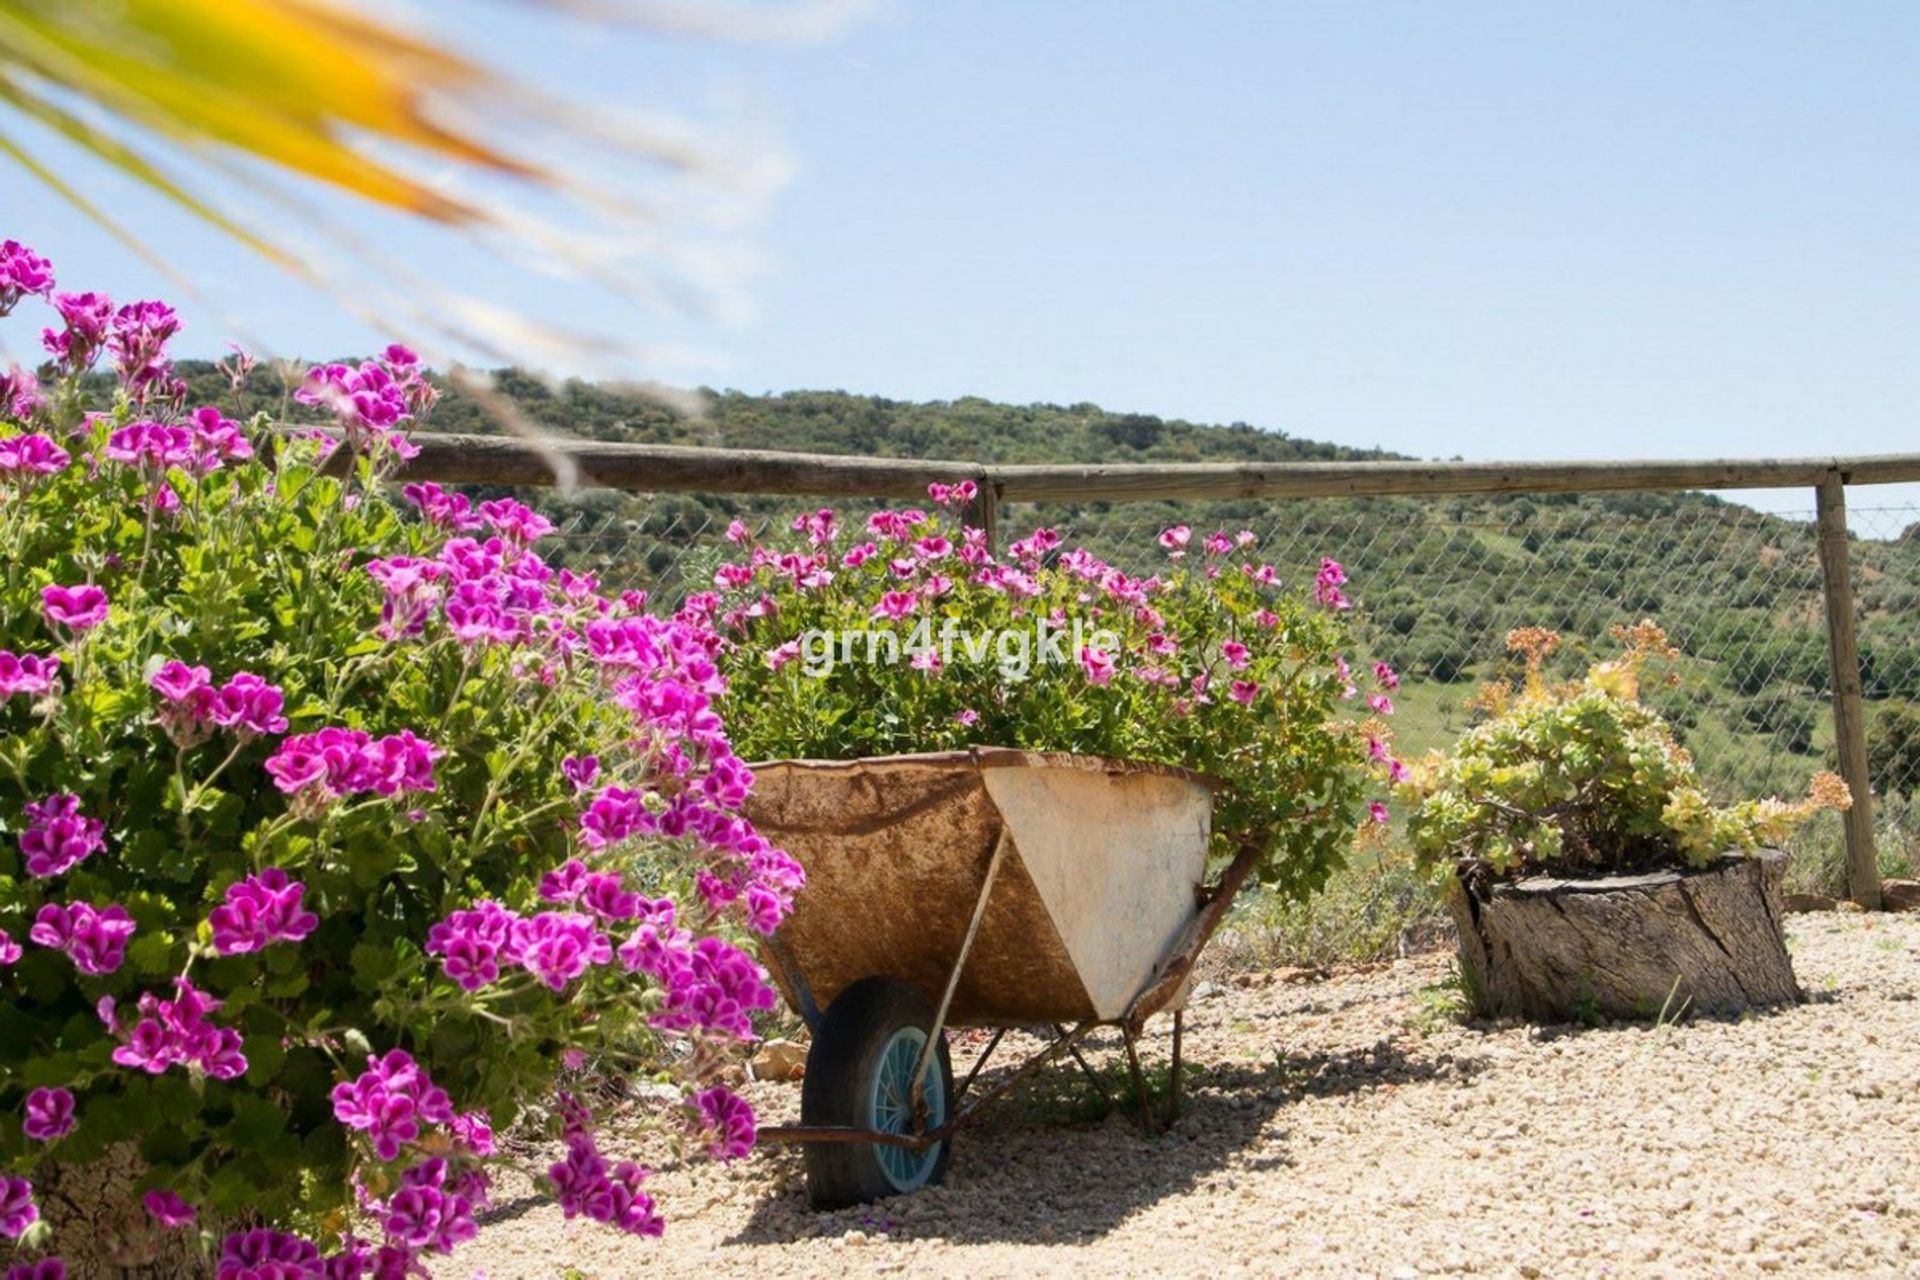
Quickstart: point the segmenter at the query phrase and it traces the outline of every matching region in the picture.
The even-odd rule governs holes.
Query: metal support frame
[[[1169,1111],[1165,1124],[1156,1121],[1136,1042],[1144,1021],[1170,1004],[1191,972],[1198,954],[1210,940],[1264,848],[1264,840],[1249,839],[1213,884],[1201,892],[1199,913],[1170,948],[1153,976],[1118,1020],[1086,1020],[1069,1029],[1052,1025],[1053,1038],[1000,1082],[953,1111],[941,1126],[915,1134],[898,1134],[849,1126],[772,1126],[761,1129],[758,1137],[768,1143],[843,1142],[876,1143],[925,1150],[972,1123],[986,1107],[1003,1097],[1064,1055],[1071,1055],[1098,1088],[1101,1082],[1077,1047],[1094,1029],[1111,1025],[1121,1031],[1136,1094],[1147,1128],[1164,1127],[1177,1117],[1182,1066],[1183,1011],[1175,1009]],[[915,1108],[924,1124],[923,1078],[945,1028],[945,1020],[1011,839],[1002,829],[991,854],[974,910],[915,1070]],[[1008,1028],[997,1030],[954,1095],[956,1105],[966,1098]],[[797,971],[777,950],[773,957],[787,970],[796,993],[806,991]],[[802,998],[811,1005],[810,991]]]
[[[1113,1105],[1112,1097],[1098,1074],[1087,1060],[1077,1044],[1067,1050],[1080,1069],[1110,1109]],[[1066,1035],[1064,1027],[1059,1024],[1052,1024],[1052,1030],[1057,1038]]]
[[[955,1092],[956,1105],[967,1094],[1006,1033],[1007,1028],[1001,1027],[996,1029],[988,1043],[976,1059],[973,1066]]]
[[[926,1039],[916,1060],[911,1078],[911,1105],[917,1120],[923,1121],[925,1106],[924,1088],[925,1076],[936,1053],[953,997],[984,916],[987,904],[1007,851],[1012,842],[1007,828],[1002,826],[995,841],[967,929]]]

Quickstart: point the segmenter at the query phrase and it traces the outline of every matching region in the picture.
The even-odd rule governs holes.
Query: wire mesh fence
[[[1257,541],[1234,558],[1274,564],[1284,580],[1309,579],[1324,557],[1338,559],[1350,574],[1361,651],[1404,672],[1398,728],[1403,755],[1444,745],[1472,722],[1481,685],[1516,673],[1504,639],[1517,626],[1548,626],[1564,636],[1558,662],[1570,673],[1610,651],[1609,628],[1652,617],[1683,652],[1676,684],[1649,692],[1693,751],[1711,788],[1722,797],[1801,793],[1811,773],[1833,765],[1832,682],[1813,512],[1775,515],[1693,494],[1636,493],[1601,496],[1326,499],[1206,503],[1010,504],[999,512],[1003,542],[1045,525],[1131,572],[1150,572],[1167,564],[1156,535],[1172,524],[1192,527],[1194,560],[1205,533],[1249,530]],[[1911,874],[1920,854],[1920,508],[1863,505],[1851,511],[1851,556],[1881,857],[1887,874]],[[712,584],[714,569],[737,551],[724,535],[736,519],[756,537],[781,534],[796,514],[820,505],[791,499],[588,492],[560,502],[559,559],[597,571],[609,586],[646,589],[665,605]],[[1815,855],[1809,881],[1835,881],[1841,843],[1837,820],[1801,837]],[[838,502],[848,520],[883,504]]]

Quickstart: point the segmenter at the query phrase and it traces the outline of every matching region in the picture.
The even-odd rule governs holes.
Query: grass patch
[[[1391,848],[1357,853],[1347,867],[1335,873],[1325,890],[1305,903],[1288,901],[1256,890],[1241,897],[1212,948],[1218,963],[1231,972],[1372,962],[1430,949],[1447,942],[1451,927],[1438,892],[1401,849]]]

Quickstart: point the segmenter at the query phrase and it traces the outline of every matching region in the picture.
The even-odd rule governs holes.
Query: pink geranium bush
[[[559,1117],[567,1154],[542,1176],[568,1210],[644,1236],[663,1229],[640,1168],[602,1150],[590,1117],[561,1087],[586,1060],[681,1081],[684,1102],[663,1112],[693,1146],[734,1157],[753,1144],[753,1113],[711,1078],[742,1052],[774,996],[742,942],[778,924],[803,876],[739,814],[752,781],[716,712],[721,641],[698,613],[664,618],[544,560],[536,545],[551,526],[524,506],[387,483],[435,393],[409,352],[311,370],[296,394],[317,425],[280,435],[189,403],[165,353],[179,320],[164,305],[61,292],[45,260],[9,241],[0,256],[0,311],[42,309],[47,364],[0,382],[0,1174],[0,1264],[39,1267],[59,1225],[34,1180],[132,1145],[147,1232],[203,1232],[209,1275],[346,1277],[415,1275],[474,1234],[497,1155],[493,1134],[533,1103]],[[109,371],[118,389],[97,405],[84,392]]]
[[[1389,746],[1394,671],[1348,657],[1346,574],[1329,558],[1292,583],[1260,556],[1253,533],[1168,528],[1146,552],[1158,571],[1133,575],[1041,527],[994,554],[984,533],[951,514],[975,497],[972,484],[931,486],[929,508],[882,511],[850,527],[826,509],[793,521],[792,536],[762,541],[737,522],[728,535],[738,552],[686,606],[731,637],[722,661],[730,686],[724,704],[742,710],[740,749],[754,757],[843,758],[991,745],[1085,753],[1178,765],[1208,773],[1224,784],[1216,799],[1215,851],[1223,857],[1254,841],[1263,882],[1290,897],[1304,897],[1323,886],[1361,829],[1384,822],[1387,811],[1367,794],[1405,772]]]

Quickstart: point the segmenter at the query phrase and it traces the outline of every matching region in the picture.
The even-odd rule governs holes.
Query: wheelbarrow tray
[[[890,974],[934,995],[946,988],[959,957],[946,1024],[1002,1026],[1113,1021],[1150,984],[1195,916],[1208,855],[1213,785],[1203,776],[1178,768],[1080,755],[979,748],[848,761],[787,760],[758,764],[746,812],[761,833],[802,862],[809,882],[766,950],[770,968],[788,1000],[811,1024],[844,988],[869,975]]]

